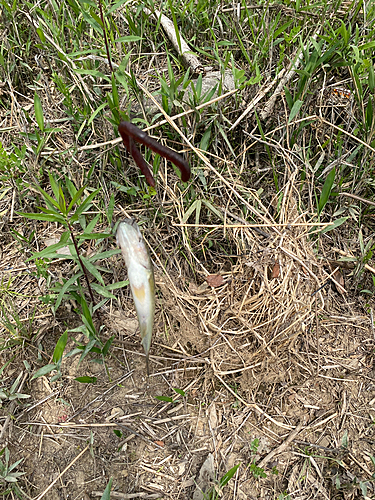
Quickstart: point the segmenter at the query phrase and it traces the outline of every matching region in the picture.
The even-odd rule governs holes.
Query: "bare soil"
[[[276,499],[287,493],[293,498],[361,498],[366,487],[368,499],[374,496],[372,481],[374,446],[375,394],[373,355],[375,339],[368,311],[373,305],[365,302],[352,291],[344,294],[329,285],[311,297],[318,285],[297,261],[281,256],[274,239],[269,251],[259,252],[258,247],[264,247],[264,239],[256,233],[247,233],[253,244],[252,254],[239,257],[229,271],[221,271],[225,283],[211,288],[206,281],[197,282],[186,271],[181,275],[156,270],[157,310],[151,360],[151,377],[145,377],[145,362],[139,339],[132,301],[126,290],[121,300],[102,311],[100,320],[105,326],[105,337],[116,336],[105,366],[87,358],[79,365],[77,357],[64,358],[61,379],[51,383],[48,376],[33,380],[27,377],[21,392],[29,394],[31,399],[19,401],[9,412],[11,403],[4,403],[1,412],[12,415],[3,438],[11,453],[12,462],[24,458],[18,470],[26,472],[19,484],[26,498],[73,499],[100,498],[109,480],[113,477],[113,498],[163,498],[184,499],[203,498],[197,490],[200,469],[208,456],[213,455],[214,474],[204,487],[224,499]],[[27,338],[16,347],[18,356],[4,368],[3,375],[8,387],[25,367],[19,359],[27,360],[39,350],[42,367],[66,325],[75,326],[76,318],[68,304],[56,318],[42,308],[36,312],[32,327],[39,332],[30,343]],[[29,292],[45,285],[29,273],[19,271],[13,275]],[[236,464],[241,464],[231,481],[221,491],[218,480]],[[292,235],[283,234],[283,245],[302,245],[297,228]],[[24,267],[20,256],[9,251],[9,259],[15,269]],[[80,384],[75,378],[82,375],[95,376],[96,384]],[[114,265],[121,279],[125,273],[121,260],[115,259]],[[280,263],[280,274],[273,278],[275,256]],[[2,351],[2,366],[11,359],[9,351]],[[155,396],[173,396],[174,402],[156,400]],[[2,269],[4,277],[10,264],[5,258]],[[277,320],[275,310],[285,314],[281,321]],[[259,291],[245,294],[251,284]],[[15,306],[24,302],[21,296],[15,298]],[[66,352],[75,347],[71,337]],[[314,260],[316,274],[323,272]],[[174,392],[175,388],[184,390],[185,396]],[[310,252],[306,242],[300,249]],[[312,264],[315,257],[309,253]]]

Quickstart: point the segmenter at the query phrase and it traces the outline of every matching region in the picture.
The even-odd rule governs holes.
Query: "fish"
[[[155,288],[154,273],[152,264],[146,244],[141,232],[135,220],[128,218],[121,222],[118,226],[116,236],[117,244],[120,248],[128,273],[128,277],[138,319],[142,343],[146,356],[147,375],[149,376],[149,353],[151,344],[155,310]]]

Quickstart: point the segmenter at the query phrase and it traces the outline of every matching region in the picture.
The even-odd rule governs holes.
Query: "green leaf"
[[[61,216],[57,214],[55,215],[46,214],[40,213],[41,214],[31,213],[27,213],[17,212],[17,214],[25,217],[30,219],[43,221],[58,222],[65,225],[65,219]]]
[[[96,383],[97,379],[96,377],[82,376],[83,377],[78,377],[73,380],[75,380],[81,383]]]
[[[85,348],[82,353],[80,358],[79,363],[81,363],[89,352],[93,349],[96,342],[96,340],[95,338],[91,338],[91,339],[85,347]]]
[[[118,92],[116,84],[116,79],[114,74],[111,75],[112,91],[112,95],[114,108],[118,111],[120,107],[119,98]]]
[[[79,240],[89,240],[102,239],[106,238],[113,237],[113,234],[111,233],[96,233],[86,234],[84,233],[80,235],[79,234],[75,236]]]
[[[57,201],[59,198],[60,187],[59,185],[56,181],[54,177],[50,171],[48,174],[49,175],[49,179],[52,190]],[[43,192],[46,194],[48,193]],[[52,198],[51,199],[52,201]]]
[[[216,208],[207,200],[202,200],[204,204],[207,208],[221,220],[224,220],[223,214]]]
[[[111,336],[110,339],[108,339],[104,346],[102,350],[102,355],[105,357],[107,354],[112,343],[114,339],[114,336]]]
[[[122,288],[129,285],[129,280],[125,280],[125,281],[116,282],[116,283],[108,285],[106,287],[107,290],[114,290]]]
[[[100,500],[110,500],[110,494],[112,483],[112,478],[110,478],[110,479],[107,486],[104,491],[102,496]]]
[[[130,35],[128,36],[124,36],[119,38],[115,40],[116,44],[118,42],[134,42],[142,40],[142,37],[141,37],[134,35]]]
[[[88,209],[91,204],[92,201],[95,197],[100,191],[100,189],[97,189],[88,196],[81,204],[76,211],[74,215],[76,218],[75,220],[77,220],[79,215],[87,209]]]
[[[201,200],[195,200],[191,205],[187,211],[185,213],[181,220],[181,223],[186,223],[189,218],[194,211],[196,210],[197,206],[201,204]]]
[[[58,197],[59,207],[62,214],[62,215],[66,217],[67,216],[67,212],[65,198],[64,194],[61,187],[59,185],[59,192]]]
[[[358,46],[359,51],[366,50],[372,48],[374,48],[375,46],[375,41],[371,41],[371,42],[366,43],[362,45]]]
[[[128,0],[120,0],[114,4],[107,12],[107,15],[111,14],[113,12],[119,8],[122,5],[126,2],[130,1]]]
[[[169,0],[169,6],[172,14],[172,18],[174,27],[175,33],[177,40],[180,56],[181,54],[182,56],[181,40],[177,22],[175,11],[172,4],[172,0]]]
[[[115,249],[111,250],[95,254],[88,259],[92,263],[97,261],[98,260],[106,259],[114,255],[121,253],[121,250],[119,249]]]
[[[300,100],[296,100],[294,103],[292,108],[290,114],[288,121],[288,125],[294,119],[299,112],[301,107],[303,103],[304,102]]]
[[[96,109],[89,119],[87,123],[87,126],[89,126],[95,118],[100,111],[107,106],[107,102],[104,102]]]
[[[6,482],[13,483],[17,482],[17,478],[12,475],[7,475],[6,477],[5,475],[4,481]]]
[[[36,185],[36,187],[40,193],[41,193],[45,200],[47,204],[47,206],[49,202],[51,206],[56,208],[59,209],[59,206],[58,201],[53,198],[45,191],[38,185]],[[52,176],[53,181],[51,183],[51,187],[53,187],[55,181],[54,180]],[[57,197],[57,194],[54,195]]]
[[[366,107],[366,123],[368,130],[372,130],[371,129],[373,125],[373,118],[374,118],[372,102],[371,96],[369,96],[368,103]]]
[[[292,109],[294,103],[293,102],[293,98],[289,90],[286,86],[284,86],[284,90],[287,103],[290,109]]]
[[[82,186],[74,195],[68,207],[67,212],[69,213],[72,209],[73,207],[80,198],[83,192],[84,192],[85,186]]]
[[[54,350],[52,361],[55,363],[57,363],[61,361],[64,350],[65,349],[68,337],[68,334],[67,329],[61,336],[58,341]]]
[[[34,105],[35,117],[39,128],[43,133],[44,129],[44,120],[43,111],[40,99],[36,92],[35,91],[34,98]]]
[[[105,80],[110,83],[110,78],[103,73],[102,73],[99,71],[94,70],[78,69],[74,69],[75,72],[79,74],[86,75],[88,75]]]
[[[220,481],[220,487],[221,487],[225,486],[234,475],[239,467],[241,465],[239,464],[238,464],[232,468],[224,474]]]
[[[172,389],[178,394],[184,397],[186,393],[182,389],[174,388]]]
[[[60,240],[60,242],[49,246],[43,250],[32,255],[31,259],[44,258],[53,258],[62,256],[61,254],[57,254],[56,251],[66,246],[66,242],[61,242]],[[68,257],[72,258],[72,255]]]
[[[46,40],[43,32],[41,28],[39,27],[37,28],[36,29],[37,33],[42,43],[45,43]]]
[[[320,216],[320,214],[327,202],[329,198],[331,191],[335,178],[335,166],[330,172],[327,177],[324,183],[318,205],[318,213]]]
[[[375,88],[375,74],[372,59],[369,67],[368,84],[371,92],[373,92]]]
[[[19,460],[18,460],[14,463],[8,468],[8,473],[15,469],[24,459],[23,458]],[[17,473],[14,473],[20,475],[25,474],[21,472]]]
[[[327,232],[335,229],[345,223],[348,218],[348,215],[347,217],[343,217],[336,220],[330,225],[322,230],[321,232],[320,230],[320,234],[323,234]],[[357,259],[347,259],[350,260],[354,261]],[[343,260],[345,259],[341,259],[339,260]]]
[[[196,85],[196,91],[198,99],[198,101],[200,101],[202,90],[202,74],[200,73],[197,80]]]
[[[99,213],[85,226],[84,231],[84,233],[82,234],[87,235],[92,234],[95,227],[98,221],[101,217],[101,213]]]
[[[200,149],[201,149],[207,152],[209,144],[211,136],[211,127],[209,127],[204,133],[200,143]]]
[[[115,198],[113,193],[112,192],[108,205],[106,213],[109,226],[110,225],[111,225],[113,217],[113,214],[115,202]]]
[[[25,394],[15,393],[14,395],[10,396],[9,395],[9,400],[16,399],[26,399],[32,397],[29,395]]]
[[[38,370],[37,371],[33,376],[31,379],[32,380],[38,378],[47,374],[54,370],[56,370],[56,364],[48,364]]]
[[[65,176],[65,185],[68,191],[71,198],[75,197],[74,196],[77,192],[77,190],[74,184],[69,178]],[[84,121],[83,123],[85,123]]]
[[[163,396],[155,396],[155,399],[158,399],[160,401],[169,402],[173,402],[173,399],[171,397]]]
[[[82,312],[82,318],[88,329],[90,331],[94,333],[95,331],[95,326],[94,326],[91,312],[83,295],[81,295],[79,299],[79,302],[81,306]]]
[[[117,299],[116,296],[115,296],[109,292],[107,288],[101,286],[96,283],[90,283],[91,287],[98,293],[104,297],[109,298],[107,299],[112,299],[116,300]]]
[[[83,256],[81,256],[81,261],[82,259],[83,264],[88,271],[103,285],[105,285],[104,281],[100,273],[96,267],[87,259]]]
[[[71,277],[70,279],[65,282],[60,291],[55,304],[54,306],[54,310],[56,311],[60,304],[66,292],[72,284],[77,282],[79,278],[83,275],[83,271],[81,271]]]
[[[22,374],[20,373],[12,385],[10,389],[10,393],[12,394],[16,392],[17,388],[21,378],[22,378]]]

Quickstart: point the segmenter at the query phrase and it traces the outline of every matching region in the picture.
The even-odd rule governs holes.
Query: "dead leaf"
[[[346,291],[344,287],[345,286],[345,282],[343,276],[339,270],[336,270],[333,274],[332,278],[335,280],[334,282],[336,290],[341,294],[343,295]],[[337,286],[336,283],[339,285],[341,286]]]
[[[272,276],[272,278],[276,278],[279,277],[280,271],[280,266],[278,262],[276,262],[273,267]]]
[[[218,287],[224,284],[225,282],[225,281],[221,275],[215,274],[213,275],[209,275],[205,278],[209,286],[214,287]]]
[[[153,442],[161,447],[164,447],[164,442],[162,441],[157,441],[159,440],[155,441]]]
[[[60,238],[53,237],[45,240],[44,242],[47,248],[48,247],[52,245],[60,242]],[[68,246],[64,246],[64,247],[57,250],[56,253],[64,255],[72,255]]]
[[[346,293],[345,287],[345,283],[344,278],[342,274],[336,266],[330,262],[328,262],[330,268],[332,273],[332,279],[334,284],[334,288],[343,296],[345,292]]]

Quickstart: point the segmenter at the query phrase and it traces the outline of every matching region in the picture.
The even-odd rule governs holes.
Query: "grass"
[[[67,356],[87,357],[104,365],[110,379],[107,357],[112,355],[113,338],[104,316],[127,292],[127,280],[116,277],[115,223],[126,214],[137,216],[151,244],[155,263],[183,281],[194,283],[208,274],[228,273],[236,259],[217,265],[221,257],[250,253],[251,241],[234,225],[243,219],[249,224],[285,223],[291,192],[296,202],[295,222],[303,215],[310,224],[306,237],[319,258],[330,245],[351,252],[340,259],[355,262],[348,279],[355,297],[360,290],[370,300],[374,293],[374,282],[367,272],[373,256],[373,209],[375,182],[375,76],[374,72],[375,4],[358,1],[289,1],[248,5],[244,0],[234,6],[208,0],[186,1],[172,0],[160,6],[151,0],[136,3],[128,1],[110,2],[42,0],[36,4],[23,0],[1,1],[3,28],[0,55],[2,134],[0,149],[0,204],[1,244],[5,258],[0,287],[0,350],[6,358],[28,363],[31,378],[52,375],[51,383],[64,376],[63,360]],[[128,118],[167,145],[184,151],[192,170],[192,181],[182,184],[175,169],[147,150],[144,154],[157,180],[157,189],[150,188],[124,152],[117,129],[120,118]],[[151,13],[160,8],[178,29],[204,66],[220,72],[216,85],[205,90],[205,72],[195,76],[174,50],[157,16]],[[59,318],[70,307],[73,316],[61,320],[61,328],[46,352],[40,342],[43,333],[37,323],[40,312]],[[40,287],[22,291],[22,275],[10,272],[21,265],[23,276],[32,276]],[[237,93],[210,103],[227,92],[225,81],[229,78]],[[64,357],[69,335],[76,343]],[[52,235],[55,243],[45,246]],[[150,93],[159,104],[151,103]],[[81,380],[96,382],[96,377]],[[287,190],[291,178],[294,186]]]

